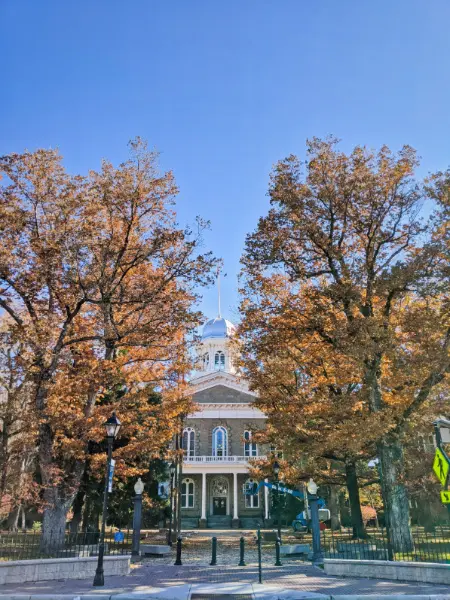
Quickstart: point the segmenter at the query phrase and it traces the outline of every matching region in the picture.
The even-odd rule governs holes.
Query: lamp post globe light
[[[321,548],[320,529],[319,512],[319,508],[318,504],[319,498],[317,494],[318,486],[311,477],[307,485],[308,498],[311,514],[311,525],[312,533],[313,551],[312,564],[323,563],[323,556]]]
[[[278,531],[277,535],[281,543],[281,507],[279,487],[279,479],[280,467],[279,462],[275,460],[272,467],[276,484],[277,492],[277,525]]]
[[[144,484],[139,477],[136,483],[135,482],[134,489],[135,495],[133,499],[134,508],[133,509],[133,524],[132,547],[132,556],[139,556],[140,550],[140,535],[142,516],[142,494],[144,490]]]
[[[112,416],[103,424],[106,430],[107,448],[107,465],[105,483],[103,505],[101,530],[99,543],[98,562],[93,584],[95,586],[104,586],[104,573],[103,564],[105,540],[105,531],[107,515],[108,499],[108,494],[110,481],[113,443],[121,426],[121,422],[113,411]]]
[[[172,547],[172,531],[173,509],[173,485],[176,468],[175,462],[172,462],[169,469],[170,473],[170,517],[169,524],[168,541],[168,545]]]
[[[311,477],[307,485],[307,489],[310,495],[314,496],[317,495],[318,487],[316,483],[314,481]]]
[[[141,478],[138,478],[137,482],[135,483],[134,488],[135,493],[137,496],[141,496],[144,490],[145,485],[142,481]]]

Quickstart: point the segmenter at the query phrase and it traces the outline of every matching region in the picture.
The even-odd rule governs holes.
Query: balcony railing
[[[213,456],[208,455],[204,456],[184,456],[184,462],[189,463],[238,463],[247,462],[252,459],[263,459],[267,457],[263,456],[236,456],[232,455],[226,456]]]

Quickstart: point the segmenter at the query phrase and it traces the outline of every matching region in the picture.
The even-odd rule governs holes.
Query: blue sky
[[[108,0],[2,0],[0,8],[0,43],[2,54],[0,109],[0,153],[58,146],[70,171],[79,172],[98,167],[102,156],[118,163],[126,158],[126,142],[138,134],[161,152],[161,167],[173,169],[181,190],[178,205],[180,223],[192,222],[197,213],[213,223],[205,244],[224,259],[227,276],[222,285],[222,313],[235,319],[238,298],[236,276],[246,233],[254,229],[259,216],[268,210],[267,183],[272,164],[290,153],[304,154],[306,137],[333,134],[341,138],[345,149],[359,143],[375,147],[385,143],[397,150],[404,142],[415,146],[422,157],[421,174],[449,166],[450,130],[450,3],[446,0],[373,0],[321,0]],[[205,291],[202,308],[209,317],[217,312],[216,291]]]

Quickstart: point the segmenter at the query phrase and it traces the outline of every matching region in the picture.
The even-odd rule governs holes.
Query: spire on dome
[[[218,300],[218,319],[221,319],[221,288],[220,284],[221,282],[220,277],[221,273],[221,269],[220,265],[217,269],[217,280]],[[224,277],[226,277],[226,273],[225,272]]]
[[[217,277],[218,297],[218,318],[221,319],[221,300],[220,291],[221,293],[220,286],[220,269],[218,269],[217,273]]]

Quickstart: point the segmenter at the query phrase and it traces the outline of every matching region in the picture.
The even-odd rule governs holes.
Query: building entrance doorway
[[[226,514],[226,498],[222,497],[213,497],[213,515],[217,516],[221,515],[225,516]]]

